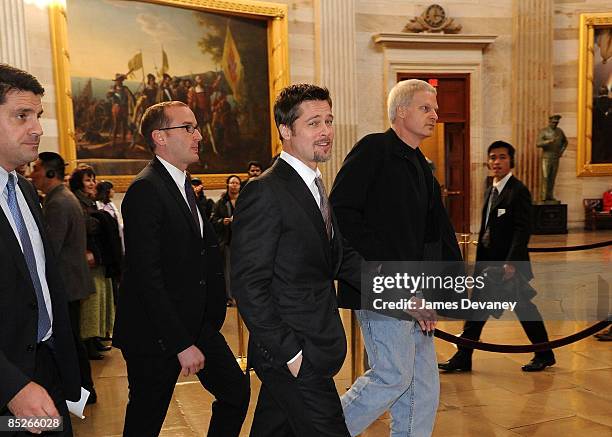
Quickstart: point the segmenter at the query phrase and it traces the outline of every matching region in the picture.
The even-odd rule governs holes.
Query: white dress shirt
[[[496,188],[498,192],[498,195],[501,195],[501,193],[509,179],[512,175],[512,172],[509,172],[506,176],[497,182],[493,182],[493,188]],[[491,196],[490,194],[487,203],[488,201],[487,212],[485,219],[485,229],[488,224],[488,220],[492,205],[491,202]]]
[[[157,155],[157,157],[162,164],[167,170],[172,178],[175,182],[187,205],[190,211],[191,208],[189,204],[185,190],[185,180],[187,175],[185,171],[179,169],[162,158]],[[203,224],[202,217],[198,208],[196,208],[198,216],[200,227],[200,233],[203,238],[203,231],[204,227]]]
[[[11,173],[14,177],[16,183],[15,187],[17,202],[21,211],[31,242],[36,262],[36,266],[41,286],[46,308],[50,319],[51,327],[53,322],[53,315],[49,287],[46,278],[46,261],[43,242],[37,224],[18,184],[18,178],[14,169]],[[9,223],[23,252],[22,244],[12,215],[8,206],[8,173],[4,168],[0,166],[0,189],[2,190],[0,198],[0,206]],[[52,326],[42,339],[43,342],[49,339],[52,334]]]

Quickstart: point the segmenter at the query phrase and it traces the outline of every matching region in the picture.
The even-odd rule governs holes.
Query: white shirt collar
[[[8,177],[9,173],[14,175],[15,180],[16,185],[18,182],[17,172],[14,170],[8,173],[4,167],[0,166],[0,194],[4,193],[5,190],[8,182]]]
[[[176,184],[184,190],[185,181],[186,177],[186,171],[181,170],[176,167],[165,160],[158,155],[156,155],[159,160],[164,166],[167,170]]]
[[[512,178],[512,172],[509,172],[506,176],[499,181],[493,183],[493,187],[497,188],[499,194],[501,194],[501,193],[511,176]]]
[[[304,181],[309,188],[317,177],[321,177],[321,173],[317,166],[316,170],[314,170],[309,167],[301,161],[292,155],[286,152],[287,151],[282,151],[279,157],[288,163],[300,176]]]

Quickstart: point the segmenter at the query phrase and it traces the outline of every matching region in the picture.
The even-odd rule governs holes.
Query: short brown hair
[[[326,101],[332,108],[332,102],[329,91],[325,88],[310,84],[302,83],[288,86],[283,89],[277,97],[274,106],[274,115],[276,125],[280,133],[280,125],[285,125],[293,131],[293,124],[301,114],[300,109],[300,105],[305,101]]]
[[[140,127],[140,132],[152,152],[155,152],[156,145],[152,137],[152,132],[161,128],[168,127],[169,121],[170,121],[165,112],[166,107],[179,106],[188,106],[184,103],[179,101],[168,101],[164,102],[158,103],[147,108],[141,120]]]

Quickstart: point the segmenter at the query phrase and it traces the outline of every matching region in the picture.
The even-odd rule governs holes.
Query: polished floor
[[[475,351],[473,370],[470,374],[441,374],[441,399],[433,436],[536,436],[540,437],[581,436],[612,436],[612,342],[599,342],[592,337],[556,350],[557,365],[539,373],[523,373],[519,367],[531,359],[529,354],[501,354]],[[127,398],[127,381],[125,365],[119,351],[112,349],[103,360],[92,362],[98,398],[98,404],[85,408],[86,420],[73,419],[76,435],[82,437],[121,436]],[[212,397],[193,378],[179,379],[161,435],[169,437],[205,436],[210,418]],[[566,236],[537,236],[532,238],[532,247],[568,246],[612,239],[612,231],[595,233],[583,232],[572,233]],[[522,344],[528,342],[519,324],[511,321],[487,323],[482,340],[488,342]],[[556,261],[593,260],[612,262],[612,247],[582,252],[534,255],[535,259],[551,258]],[[588,322],[560,322],[546,322],[551,339],[563,337],[586,327]],[[223,332],[233,350],[238,353],[238,341],[236,311],[230,308]],[[383,416],[361,435],[367,437],[388,436],[389,417]],[[248,414],[241,436],[247,436],[260,385],[256,376],[251,374],[252,395]],[[350,385],[350,361],[348,357],[335,381],[340,394]],[[453,345],[436,339],[436,348],[439,361],[446,359],[456,351]],[[462,330],[460,322],[441,322],[440,328],[448,332],[458,333]],[[342,316],[349,333],[350,314],[343,310]]]

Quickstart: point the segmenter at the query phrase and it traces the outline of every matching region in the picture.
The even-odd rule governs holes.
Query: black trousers
[[[257,372],[262,382],[250,435],[252,437],[350,437],[345,422],[339,397],[333,379],[323,377],[317,374],[311,364],[304,358],[297,378],[293,377],[287,368],[281,369],[273,369]]]
[[[90,392],[94,387],[93,381],[91,373],[91,368],[86,348],[80,335],[80,306],[81,300],[73,301],[68,303],[70,321],[78,359],[82,386]]]
[[[67,407],[56,362],[51,349],[46,342],[39,344],[36,354],[35,371],[33,381],[44,388],[52,399],[58,411],[63,418],[63,431],[49,431],[37,435],[52,437],[73,437],[73,432],[70,417]],[[8,436],[22,437],[35,435],[25,431],[8,434]],[[0,409],[1,415],[11,415],[7,408],[6,411]]]
[[[159,436],[181,368],[177,356],[133,355],[124,353],[128,373],[129,395],[123,433],[124,437],[150,437]],[[207,435],[213,437],[229,437],[238,436],[247,412],[250,395],[250,386],[248,376],[243,373],[223,336],[218,331],[196,345],[205,356],[205,366],[197,375],[203,387],[216,397],[212,405],[212,415]]]
[[[547,342],[548,338],[547,332],[540,313],[536,305],[529,301],[525,301],[517,305],[515,310],[521,324],[527,336],[532,344]],[[481,321],[466,321],[464,325],[464,330],[460,337],[476,341],[479,340],[483,329],[486,323],[486,319]],[[554,354],[552,350],[547,350],[540,352],[536,352],[534,356],[546,359],[554,358]],[[458,347],[459,353],[471,358],[474,349]]]

